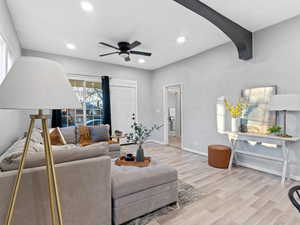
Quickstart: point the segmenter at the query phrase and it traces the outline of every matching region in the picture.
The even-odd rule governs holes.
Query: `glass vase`
[[[144,162],[144,151],[141,144],[140,146],[139,144],[139,146],[136,153],[136,161],[139,162]]]

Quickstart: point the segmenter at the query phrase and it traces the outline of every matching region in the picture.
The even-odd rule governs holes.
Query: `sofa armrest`
[[[58,186],[62,205],[62,211],[65,225],[111,225],[111,161],[108,156],[64,163],[56,165],[56,170]],[[13,225],[23,224],[24,225],[51,225],[51,219],[49,206],[48,185],[45,166],[36,168],[25,169],[22,179],[13,219]],[[17,171],[0,172],[0,185],[1,189],[0,194],[0,224],[4,224],[4,221],[9,203],[10,193],[14,183]]]

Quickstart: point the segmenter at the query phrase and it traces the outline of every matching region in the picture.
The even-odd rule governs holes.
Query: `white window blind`
[[[5,40],[0,36],[0,86],[13,64],[13,56],[9,50],[8,46]]]
[[[13,56],[9,50],[7,48],[7,71],[6,72],[8,73],[12,66],[14,61],[13,60]]]
[[[7,46],[3,38],[0,35],[0,84],[1,84],[5,77],[7,72]]]

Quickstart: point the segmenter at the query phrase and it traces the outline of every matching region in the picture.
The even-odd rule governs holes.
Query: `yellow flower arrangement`
[[[239,101],[237,105],[236,106],[232,105],[230,105],[230,104],[225,98],[224,101],[225,106],[230,113],[232,118],[237,118],[241,116],[246,106],[246,104],[244,104]]]

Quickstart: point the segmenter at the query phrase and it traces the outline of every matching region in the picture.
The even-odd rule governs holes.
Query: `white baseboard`
[[[242,162],[238,161],[238,165],[241,166],[249,168],[263,172],[279,176],[281,176],[281,173],[278,171],[271,169],[264,168],[259,166],[244,162]],[[197,151],[197,150],[184,147],[183,146],[183,150],[186,151],[201,155],[201,156],[205,156],[208,157],[208,153]],[[298,181],[300,181],[300,176],[296,176],[291,174],[291,179]]]
[[[184,147],[183,146],[183,150],[186,151],[201,155],[206,156],[207,158],[208,154],[209,153],[202,152],[192,149]]]
[[[271,169],[264,168],[259,166],[250,164],[250,163],[238,161],[238,165],[241,166],[249,168],[263,172],[279,176],[283,175],[281,173],[281,172]],[[290,178],[297,181],[300,181],[300,176],[293,175],[291,174]]]
[[[163,142],[152,139],[148,140],[147,139],[146,143],[154,143],[158,144],[165,145]]]

